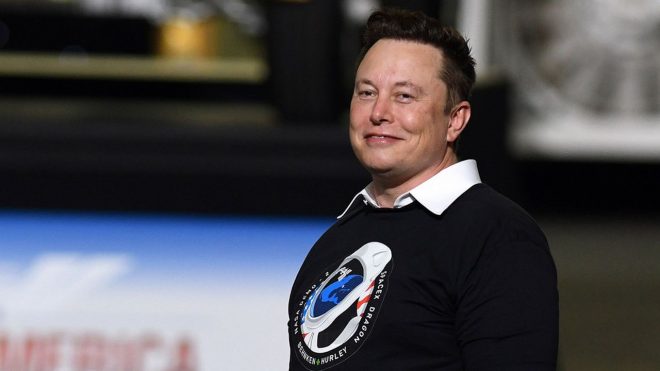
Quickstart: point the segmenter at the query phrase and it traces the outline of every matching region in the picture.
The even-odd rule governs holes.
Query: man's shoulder
[[[453,203],[447,211],[447,218],[455,218],[461,222],[477,226],[482,230],[488,230],[494,233],[509,233],[511,239],[524,236],[528,237],[532,236],[546,240],[544,235],[534,218],[522,207],[517,203],[486,184],[480,183],[470,188]]]
[[[529,214],[519,204],[488,185],[483,183],[478,183],[468,189],[460,196],[456,200],[450,207],[453,212],[460,211],[468,212],[479,211],[488,215],[495,214]]]

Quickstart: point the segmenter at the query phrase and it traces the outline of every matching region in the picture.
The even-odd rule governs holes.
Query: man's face
[[[357,158],[373,176],[400,182],[407,182],[414,178],[428,178],[447,166],[445,157],[447,148],[447,129],[451,118],[444,112],[447,95],[446,85],[439,77],[442,66],[442,53],[433,46],[413,42],[387,39],[381,39],[368,50],[357,71],[355,87],[350,110],[350,140]]]

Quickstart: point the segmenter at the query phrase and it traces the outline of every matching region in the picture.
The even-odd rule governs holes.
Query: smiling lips
[[[364,137],[367,143],[372,144],[387,144],[395,142],[401,140],[401,138],[384,134],[376,134],[370,133],[364,136]]]

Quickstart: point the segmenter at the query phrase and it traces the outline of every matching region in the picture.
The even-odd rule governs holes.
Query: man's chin
[[[383,179],[392,178],[397,176],[397,172],[395,168],[391,166],[365,166],[369,173],[375,178],[379,178]]]
[[[376,161],[361,161],[361,163],[366,170],[373,175],[378,174],[386,174],[394,170],[394,166],[386,162]]]
[[[391,155],[377,153],[375,154],[372,153],[366,156],[362,156],[358,157],[359,162],[361,163],[364,168],[372,174],[383,174],[388,173],[395,170],[399,165],[401,161],[393,161]]]

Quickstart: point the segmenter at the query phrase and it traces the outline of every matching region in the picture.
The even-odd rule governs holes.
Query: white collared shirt
[[[393,207],[400,208],[408,205],[416,200],[433,214],[440,215],[460,196],[472,186],[481,182],[476,162],[475,160],[464,160],[446,168],[413,189],[399,196],[395,201]],[[341,215],[336,218],[339,219],[344,216],[351,206],[360,195],[364,197],[365,202],[376,208],[380,207],[373,196],[370,194],[368,185],[352,199],[348,206]]]

